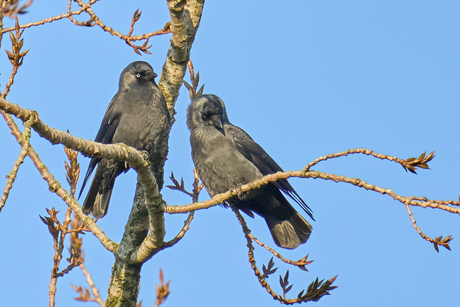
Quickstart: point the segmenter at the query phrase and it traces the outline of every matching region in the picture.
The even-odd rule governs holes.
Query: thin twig
[[[421,230],[417,225],[415,220],[412,214],[412,212],[409,205],[407,204],[405,204],[405,206],[406,208],[411,221],[412,221],[413,227],[416,229],[420,236],[429,242],[434,243],[434,240],[424,234]]]
[[[55,297],[57,289],[56,286],[58,277],[57,274],[59,262],[62,256],[58,254],[58,245],[59,245],[57,237],[58,233],[53,234],[50,230],[50,232],[53,237],[53,248],[55,252],[53,259],[54,264],[51,273],[51,275],[49,287],[49,307],[54,307],[55,305]]]
[[[190,75],[190,78],[192,85],[188,84],[185,80],[183,82],[186,87],[189,91],[190,99],[192,100],[196,97],[202,95],[204,90],[204,86],[203,84],[199,90],[198,91],[199,79],[199,72],[198,72],[195,77],[194,68],[192,61],[189,59],[188,63],[188,67]]]
[[[368,149],[360,148],[355,149],[350,149],[346,151],[327,155],[319,158],[310,163],[304,167],[303,171],[306,172],[310,170],[314,166],[321,162],[331,159],[337,158],[354,154],[361,154],[370,155],[374,157],[382,160],[386,160],[393,161],[403,166],[404,169],[409,170],[414,173],[417,167],[424,168],[428,168],[426,163],[430,161],[434,158],[434,151],[425,157],[425,154],[423,154],[419,157],[420,161],[414,158],[410,158],[405,160],[392,156],[380,154]]]
[[[3,99],[7,96],[14,81],[14,78],[23,61],[23,57],[27,54],[28,50],[24,51],[21,51],[23,44],[21,37],[24,30],[20,31],[19,28],[18,18],[16,16],[15,25],[15,34],[10,33],[10,37],[12,44],[12,52],[6,51],[11,64],[14,66],[4,92],[1,96]],[[13,184],[15,180],[20,166],[23,162],[28,152],[30,146],[31,126],[31,122],[29,121],[24,122],[25,129],[19,141],[21,147],[21,151],[17,159],[14,164],[12,171],[9,173],[7,182],[1,199],[0,200],[0,212],[5,204]],[[22,9],[28,6],[27,4],[19,9],[18,12],[24,10]],[[2,115],[7,119],[2,111]],[[7,124],[11,126],[11,123]],[[16,11],[17,7],[14,8]]]
[[[288,264],[296,266],[300,268],[305,271],[308,271],[305,266],[313,262],[315,260],[311,260],[307,261],[308,255],[305,257],[296,261],[290,260],[285,258],[280,254],[276,251],[264,243],[260,241],[250,233],[248,233],[248,236],[258,244],[274,255],[276,257],[282,261]]]
[[[202,183],[200,185],[200,180],[196,171],[196,169],[193,169],[194,175],[193,192],[191,193],[186,190],[184,186],[183,179],[181,180],[181,184],[175,179],[173,173],[172,173],[170,177],[173,182],[176,186],[167,186],[172,189],[180,191],[191,197],[193,202],[198,202],[199,195],[204,186]],[[168,248],[173,246],[181,240],[189,229],[191,223],[194,217],[194,211],[190,211],[188,216],[185,222],[183,227],[177,236],[173,239],[169,241],[164,243],[163,248]]]
[[[427,241],[434,244],[435,249],[439,252],[439,250],[437,246],[440,245],[450,250],[449,242],[453,239],[452,236],[449,236],[444,239],[443,240],[442,236],[434,239],[430,237],[423,233],[419,227],[417,225],[412,213],[410,206],[406,203],[405,206],[407,210],[408,214],[413,225],[413,226],[421,237]]]
[[[174,185],[169,185],[165,186],[173,190],[179,191],[189,196],[193,199],[194,195],[190,192],[185,189],[184,182],[183,178],[181,178],[181,183],[179,183],[175,177],[173,172],[171,172],[170,178]]]
[[[18,14],[22,14],[26,13],[26,8],[27,8],[32,4],[33,0],[30,0],[26,3],[23,6],[19,7],[19,0],[10,0],[9,3],[4,4],[3,9],[5,16],[12,18],[17,17]],[[6,2],[7,0],[3,1]]]
[[[90,7],[92,3],[97,2],[95,1],[90,1],[90,2],[79,10],[68,13],[62,14],[61,15],[48,18],[39,21],[33,22],[27,23],[29,24],[20,25],[20,28],[23,29],[42,25],[63,19],[68,18],[71,16],[79,15],[83,12],[89,7]],[[5,28],[0,31],[3,33],[9,32],[15,30],[15,27],[11,27],[9,28]]]
[[[258,268],[254,256],[254,247],[252,244],[252,240],[250,236],[250,231],[243,217],[236,206],[231,203],[228,203],[235,214],[243,230],[243,232],[247,241],[248,253],[249,262],[259,282],[274,299],[277,300],[283,304],[292,304],[319,300],[323,295],[328,295],[330,290],[333,290],[337,286],[331,286],[337,276],[330,279],[325,282],[316,280],[310,284],[307,291],[303,290],[301,291],[296,299],[286,299],[285,295],[287,291],[284,291],[283,295],[280,295],[273,291],[261,272]],[[287,286],[287,278],[286,276],[285,281]]]
[[[100,241],[106,249],[114,253],[118,247],[118,244],[109,239],[101,229],[97,226],[92,218],[83,214],[79,205],[76,201],[60,184],[49,171],[45,164],[41,160],[37,153],[35,151],[30,145],[28,154],[35,166],[42,176],[42,177],[48,184],[50,190],[56,193],[66,204],[72,208],[87,227]],[[26,122],[31,115],[30,111],[21,108],[17,105],[11,104],[0,97],[0,113],[2,114],[14,137],[20,142],[22,134],[11,116],[4,111],[11,110],[11,107],[17,111],[16,115],[26,116],[21,119]],[[45,125],[44,129],[48,131],[54,130]]]
[[[84,262],[83,258],[81,255],[81,239],[78,238],[78,233],[76,228],[82,228],[78,221],[73,221],[71,217],[72,209],[68,206],[65,216],[64,222],[62,224],[57,218],[57,213],[54,209],[50,210],[47,210],[50,216],[45,218],[41,217],[42,221],[47,225],[54,242],[53,246],[55,253],[53,259],[54,263],[51,275],[49,297],[49,306],[52,307],[55,305],[55,300],[57,279],[68,273],[74,268]],[[78,153],[67,148],[63,148],[70,162],[64,161],[66,172],[66,178],[71,190],[71,196],[74,197],[77,183],[79,178],[80,168],[77,159]],[[66,235],[71,233],[70,258],[68,258],[69,264],[66,268],[59,272],[59,268],[62,257]],[[69,230],[69,226],[74,228]]]
[[[184,222],[184,225],[178,234],[172,240],[168,241],[163,244],[162,249],[167,248],[169,248],[173,246],[177,243],[184,237],[186,233],[189,229],[191,223],[194,217],[194,211],[190,212],[187,218]]]
[[[90,4],[85,10],[90,16],[89,20],[85,22],[79,22],[70,15],[69,16],[70,21],[78,26],[99,26],[102,30],[107,32],[124,40],[127,44],[131,46],[136,53],[141,54],[140,51],[149,54],[151,53],[147,50],[152,46],[147,46],[150,37],[155,36],[171,33],[170,28],[170,24],[169,22],[165,25],[163,29],[153,32],[149,33],[139,36],[131,36],[133,31],[134,25],[139,19],[141,15],[138,10],[133,15],[130,29],[128,35],[124,35],[110,27],[104,24],[91,8]],[[133,45],[133,41],[146,40],[142,46]],[[80,0],[75,0],[79,6],[83,9],[87,4]],[[69,0],[68,13],[70,14],[71,3]]]
[[[91,274],[87,271],[85,266],[83,262],[80,266],[79,266],[86,279],[86,281],[90,287],[92,293],[95,301],[102,307],[105,307],[105,305],[101,298],[98,290],[93,282]]]
[[[30,142],[31,130],[30,125],[25,125],[25,129],[23,135],[24,136],[21,146],[22,146],[21,151],[17,159],[14,164],[13,168],[8,175],[8,179],[1,199],[0,200],[0,212],[5,205],[10,191],[17,176],[18,171],[20,166],[23,162],[28,153],[30,146]]]
[[[170,281],[168,281],[165,285],[164,281],[162,269],[160,267],[159,273],[159,277],[160,281],[159,285],[156,286],[156,300],[154,304],[154,307],[158,307],[165,302],[170,293],[169,288]]]
[[[149,54],[151,53],[147,50],[152,46],[147,46],[150,37],[171,33],[170,26],[170,22],[167,22],[163,28],[159,30],[141,35],[132,36],[134,24],[139,18],[140,14],[135,13],[133,17],[131,27],[128,35],[124,35],[110,27],[106,26],[92,10],[91,6],[99,0],[92,0],[86,3],[80,0],[69,0],[67,8],[67,13],[23,25],[20,26],[21,29],[43,25],[55,21],[67,18],[73,23],[78,26],[90,27],[97,25],[103,30],[125,41],[128,45],[132,47],[135,52],[139,54],[142,52]],[[89,20],[82,22],[77,21],[73,16],[79,15],[84,12],[89,14],[90,18]],[[76,1],[80,7],[80,9],[75,11],[71,11],[72,1]],[[2,28],[2,33],[8,32],[16,29],[12,27],[3,29]],[[145,40],[143,45],[136,45],[132,42],[140,41],[141,40]]]

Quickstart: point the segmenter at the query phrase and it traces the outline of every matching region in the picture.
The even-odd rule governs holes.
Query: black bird
[[[168,137],[170,126],[170,117],[164,97],[154,80],[157,75],[148,63],[141,61],[137,61],[128,65],[120,75],[119,90],[110,102],[96,137],[94,141],[106,144],[123,143],[139,150],[148,152],[151,161],[159,158],[154,155],[164,149],[164,139]],[[95,167],[97,166],[96,172],[83,205],[83,212],[87,214],[91,213],[96,218],[101,218],[106,215],[116,177],[129,169],[129,165],[123,162],[102,158],[92,157],[80,193],[80,197],[85,186]],[[162,182],[158,182],[161,189]],[[164,165],[164,160],[160,164]]]
[[[283,170],[245,131],[229,122],[223,101],[217,95],[203,95],[193,99],[188,109],[187,118],[187,124],[191,134],[190,138],[192,150],[192,157],[199,176],[211,197],[218,194],[259,179],[266,175],[278,172]],[[313,220],[312,211],[294,190],[287,180],[279,180],[262,187],[234,197],[229,200],[249,216],[254,217],[253,211],[263,217],[269,228],[274,241],[278,246],[289,249],[293,249],[308,240],[313,227],[294,209],[281,192],[285,193],[298,203]]]

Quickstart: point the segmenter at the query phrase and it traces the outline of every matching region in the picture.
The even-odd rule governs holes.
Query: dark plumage
[[[95,141],[105,144],[122,143],[149,153],[150,160],[159,159],[154,155],[164,149],[164,139],[169,135],[170,118],[164,97],[154,80],[157,75],[148,63],[141,61],[137,61],[128,65],[123,71],[120,76],[118,91],[110,103],[103,119]],[[80,196],[93,170],[97,166],[96,172],[83,205],[83,212],[87,214],[91,213],[96,218],[100,218],[106,215],[112,191],[116,177],[129,169],[129,165],[123,162],[102,158],[92,157],[80,192]],[[159,182],[160,188],[163,182]],[[164,164],[164,160],[159,164]]]
[[[188,109],[187,124],[191,133],[190,139],[192,150],[192,157],[198,174],[211,197],[276,172],[283,170],[245,131],[229,122],[223,101],[217,95],[203,95],[193,99]],[[307,241],[312,230],[312,226],[293,208],[280,191],[288,195],[299,204],[312,219],[312,211],[294,190],[287,180],[280,180],[267,184],[259,189],[250,191],[229,200],[244,212],[253,217],[253,211],[264,218],[277,245],[284,248],[292,249]]]

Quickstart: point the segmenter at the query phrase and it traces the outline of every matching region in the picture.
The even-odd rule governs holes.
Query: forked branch
[[[191,197],[193,202],[198,202],[199,195],[204,186],[202,183],[200,185],[200,180],[197,173],[195,169],[193,169],[194,175],[193,189],[192,193],[187,191],[185,188],[183,179],[181,177],[181,184],[177,181],[172,173],[170,177],[174,184],[174,186],[167,186],[168,188],[182,192],[187,195]],[[191,223],[194,217],[194,211],[190,211],[188,216],[185,222],[183,227],[177,236],[173,239],[167,242],[166,241],[162,248],[168,248],[173,246],[181,240],[189,229]]]
[[[278,269],[273,269],[273,263],[271,260],[267,268],[263,267],[263,273],[261,273],[256,264],[254,256],[254,248],[252,244],[252,239],[249,235],[250,231],[243,217],[234,205],[230,204],[231,208],[237,217],[243,230],[247,243],[249,261],[254,272],[260,283],[274,299],[284,304],[292,304],[313,301],[317,301],[326,295],[330,294],[329,292],[338,286],[331,286],[337,277],[337,276],[325,281],[323,280],[320,281],[317,279],[308,286],[306,290],[302,290],[295,299],[290,299],[286,298],[286,294],[292,289],[292,285],[289,285],[289,272],[288,270],[284,278],[280,278],[280,284],[283,291],[282,295],[275,292],[268,283],[266,279]]]

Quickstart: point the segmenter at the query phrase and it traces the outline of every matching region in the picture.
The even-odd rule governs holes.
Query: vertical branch
[[[71,207],[68,207],[65,216],[64,222],[61,224],[57,218],[57,211],[53,210],[47,210],[50,216],[45,218],[41,217],[42,221],[47,225],[52,236],[54,244],[53,245],[55,253],[53,260],[54,261],[49,288],[49,306],[51,307],[55,306],[55,300],[57,279],[67,273],[75,267],[83,263],[83,259],[81,256],[81,239],[78,238],[78,232],[82,230],[78,227],[79,222],[77,221],[71,224],[72,221],[71,216],[72,211]],[[69,160],[68,164],[65,160],[66,178],[71,190],[71,196],[74,197],[80,172],[80,168],[77,160],[78,152],[67,148],[64,148],[66,154]],[[68,233],[71,233],[71,242],[70,251],[71,255],[69,259],[70,264],[67,268],[60,272],[59,271],[59,266],[62,259],[65,238]],[[69,231],[69,225],[73,228],[74,232]]]
[[[4,93],[2,94],[2,98],[6,98],[6,97],[10,90],[10,88],[14,82],[14,78],[19,68],[23,63],[23,57],[27,54],[29,50],[21,51],[24,41],[21,37],[25,29],[20,30],[17,16],[16,15],[15,24],[15,35],[10,31],[10,37],[12,44],[12,52],[6,51],[8,58],[13,66],[13,69],[8,82],[5,89]]]
[[[94,283],[92,279],[91,274],[87,271],[85,266],[83,262],[81,265],[80,263],[80,268],[85,277],[87,282],[90,287],[94,297],[94,301],[95,301],[100,305],[98,306],[104,307],[105,305],[100,296],[99,292]]]
[[[171,20],[170,28],[172,33],[171,45],[168,51],[167,56],[159,83],[159,86],[165,97],[171,115],[175,114],[174,106],[186,71],[191,49],[201,18],[204,1],[196,0],[168,0],[167,3],[169,9]]]
[[[88,290],[81,287],[77,287],[71,284],[72,287],[80,296],[75,299],[79,301],[90,302],[98,302],[99,306],[104,307],[105,305],[101,298],[98,290],[92,279],[92,275],[88,272],[84,263],[84,257],[82,256],[83,261],[79,266],[91,290],[93,297],[90,295]],[[70,235],[71,249],[82,251],[82,238],[79,237],[79,234],[84,228],[82,221],[74,211],[73,218],[70,224],[72,231]]]
[[[4,12],[3,8],[4,4],[4,0],[0,0],[0,47],[1,49],[1,45],[3,34],[3,24]]]
[[[20,39],[24,30],[20,31],[18,19],[16,15],[15,34],[10,31],[10,37],[12,44],[12,52],[6,51],[7,54],[10,61],[13,66],[13,70],[11,74],[5,90],[1,96],[4,99],[7,95],[11,86],[14,82],[14,78],[23,62],[23,57],[27,54],[28,50],[21,52],[21,49],[23,45],[23,39]],[[15,180],[20,166],[23,162],[28,152],[30,145],[31,126],[34,120],[30,119],[24,123],[25,129],[23,133],[18,140],[22,148],[19,156],[15,163],[11,172],[9,173],[7,183],[2,197],[0,201],[0,212],[5,204],[10,191]],[[4,12],[3,5],[4,1],[0,1],[0,32],[3,25],[3,20]],[[3,112],[3,109],[1,112],[10,128],[15,125],[10,116]],[[0,33],[0,45],[1,47],[2,33]]]
[[[137,247],[141,245],[148,233],[149,225],[148,213],[145,204],[144,192],[142,184],[138,181],[136,189],[133,206],[119,247],[117,250],[115,263],[112,269],[112,275],[108,291],[108,296],[105,303],[107,307],[120,306],[135,306],[138,294],[140,278],[140,271],[143,264],[132,264],[127,261],[130,255]]]
[[[198,91],[199,77],[199,72],[197,72],[196,76],[195,76],[193,64],[191,60],[189,58],[188,65],[188,66],[190,74],[190,78],[192,85],[188,84],[184,79],[183,83],[189,91],[191,101],[192,100],[197,96],[199,96],[203,94],[204,89],[204,85],[203,84],[199,90]]]
[[[160,267],[159,275],[160,283],[156,287],[156,294],[157,298],[154,304],[154,307],[158,307],[165,302],[170,293],[169,288],[170,281],[168,281],[165,285],[164,281],[162,269]]]

